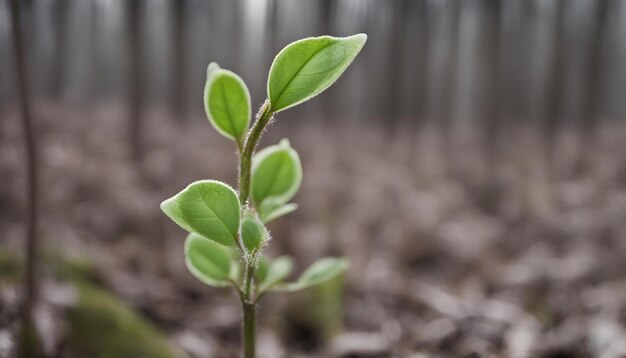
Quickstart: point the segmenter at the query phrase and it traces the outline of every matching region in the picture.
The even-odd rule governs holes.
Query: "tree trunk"
[[[50,88],[51,94],[54,97],[58,99],[63,95],[63,83],[65,75],[65,70],[67,55],[67,28],[68,0],[58,0],[53,4],[54,12],[53,16],[55,37],[55,49],[53,59]]]
[[[486,26],[485,30],[486,38],[485,44],[486,54],[484,63],[485,87],[485,93],[488,97],[485,102],[484,123],[484,156],[486,172],[488,177],[497,176],[497,170],[500,150],[499,143],[502,133],[502,123],[500,107],[501,97],[500,75],[501,67],[501,29],[500,22],[501,6],[499,0],[486,0]]]
[[[445,169],[449,174],[454,166],[452,153],[453,139],[453,120],[455,104],[457,79],[459,32],[459,27],[461,6],[461,2],[453,0],[448,3],[447,11],[451,14],[449,20],[448,49],[447,53],[446,68],[442,78],[443,88],[441,95],[441,114],[439,120],[439,124],[442,143],[442,150],[444,154]]]
[[[332,30],[332,25],[333,9],[332,5],[333,1],[329,0],[318,0],[318,5],[320,8],[320,16],[319,14],[321,32],[320,35],[333,35]],[[333,96],[320,96],[319,103],[320,113],[324,123],[328,124],[333,123],[332,116],[334,111],[333,102]]]
[[[545,107],[543,149],[544,155],[546,173],[550,179],[555,175],[557,163],[557,148],[558,130],[560,129],[562,120],[561,115],[561,108],[563,97],[563,86],[565,67],[566,67],[565,44],[563,33],[564,21],[565,0],[555,0],[555,19],[553,27],[553,35],[552,52],[547,69],[548,77],[545,92]]]
[[[389,65],[389,77],[385,81],[387,85],[384,93],[385,99],[384,103],[385,107],[383,114],[388,117],[387,131],[389,136],[395,136],[399,130],[401,111],[401,93],[404,69],[404,58],[403,53],[406,37],[406,24],[409,11],[409,2],[413,0],[398,0],[393,3],[392,10],[393,15],[389,43],[389,51],[387,57]]]
[[[187,57],[186,52],[185,10],[186,0],[174,0],[172,3],[172,51],[172,80],[173,84],[171,90],[173,116],[179,121],[184,121],[186,118],[185,101],[186,97],[185,65]]]
[[[416,135],[419,139],[419,132],[426,116],[427,99],[428,89],[428,79],[429,63],[428,59],[429,49],[429,37],[428,4],[428,0],[421,0],[417,2],[417,8],[416,12],[418,15],[416,20],[419,25],[419,32],[417,33],[418,49],[418,57],[419,61],[414,65],[417,66],[415,86],[417,87],[417,96],[413,99],[414,105],[411,112],[414,113],[412,125],[415,129]]]
[[[142,149],[142,133],[141,133],[143,117],[142,109],[143,105],[142,101],[143,97],[142,55],[141,26],[141,0],[128,0],[128,19],[129,39],[128,43],[129,67],[129,113],[130,117],[129,120],[128,137],[130,150],[132,159],[139,164],[143,156]]]
[[[597,148],[595,142],[600,122],[600,101],[603,96],[603,71],[604,49],[603,42],[606,36],[607,30],[607,22],[609,7],[609,0],[596,0],[594,3],[594,10],[589,39],[590,45],[588,49],[589,57],[588,57],[584,87],[585,88],[579,128],[579,145],[577,162],[575,170],[579,175],[584,171],[593,169],[594,155]]]

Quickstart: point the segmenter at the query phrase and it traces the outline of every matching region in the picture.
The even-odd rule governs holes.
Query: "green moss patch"
[[[169,358],[178,356],[169,344],[167,338],[148,322],[118,299],[102,290],[87,284],[81,284],[79,290],[79,301],[76,307],[69,310],[68,315],[68,347],[76,356],[98,358],[108,358],[112,357],[121,358]]]

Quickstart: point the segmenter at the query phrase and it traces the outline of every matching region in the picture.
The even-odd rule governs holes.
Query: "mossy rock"
[[[54,252],[51,252],[46,255],[45,260],[51,270],[52,276],[61,281],[68,281],[78,283],[99,283],[101,280],[100,274],[94,265],[87,257],[74,254],[62,254]]]
[[[173,349],[168,342],[167,338],[148,322],[118,299],[104,291],[88,284],[80,284],[79,289],[79,297],[77,305],[68,311],[68,348],[73,355],[82,357],[103,358],[168,358],[178,357],[182,355]]]
[[[83,256],[63,254],[53,251],[46,251],[42,256],[44,265],[51,276],[76,288],[78,295],[77,304],[67,310],[67,343],[65,347],[70,356],[101,358],[172,358],[185,355],[171,346],[166,336],[121,300],[96,285],[101,281],[99,272],[89,259]],[[0,247],[0,287],[4,284],[13,285],[20,284],[23,273],[23,257],[21,253],[16,253]],[[36,349],[37,345],[34,341],[26,344],[27,348]],[[39,356],[35,351],[32,355],[24,356]],[[37,339],[33,335],[30,339]]]
[[[52,276],[56,279],[63,281],[82,282],[98,282],[100,279],[98,272],[91,262],[85,256],[62,254],[55,251],[45,251],[42,255],[42,261],[40,264],[51,271]],[[23,251],[12,251],[0,246],[0,282],[12,284],[21,282],[24,269],[23,263],[24,255]]]

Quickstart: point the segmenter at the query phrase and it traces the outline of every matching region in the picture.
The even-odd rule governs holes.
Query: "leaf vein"
[[[234,235],[232,233],[228,227],[223,221],[220,217],[218,217],[216,213],[210,208],[208,203],[203,193],[196,189],[197,190],[202,201],[208,211],[213,215],[215,219],[217,219],[220,224],[225,228],[227,232],[231,234],[232,238],[235,239]],[[212,219],[208,217],[204,219]]]
[[[276,103],[279,103],[285,91],[302,70],[311,60],[314,57],[320,52],[334,45],[335,45],[335,43],[331,43],[314,52],[300,67],[296,72],[288,81],[284,87],[281,90],[276,100]]]

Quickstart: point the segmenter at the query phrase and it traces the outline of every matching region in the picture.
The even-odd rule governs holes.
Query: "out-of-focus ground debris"
[[[626,355],[626,166],[626,127],[617,123],[605,123],[595,172],[557,174],[551,183],[534,174],[532,151],[514,149],[521,145],[513,139],[499,174],[493,174],[498,187],[488,196],[473,160],[465,159],[447,175],[427,129],[420,144],[411,131],[401,131],[391,140],[375,127],[335,124],[328,127],[281,119],[262,141],[264,147],[288,135],[301,156],[306,176],[296,201],[301,207],[294,213],[269,225],[273,238],[269,256],[292,255],[296,260],[294,277],[319,256],[346,255],[351,265],[341,285],[295,295],[268,294],[261,301],[258,344],[260,357],[622,357]],[[223,157],[235,155],[230,143],[211,131],[206,121],[196,117],[185,126],[177,126],[156,110],[146,114],[152,124],[145,137],[148,150],[140,169],[133,165],[124,149],[124,112],[107,106],[95,107],[88,122],[82,112],[41,104],[37,108],[42,134],[42,183],[41,236],[46,258],[42,266],[41,306],[36,309],[37,328],[43,333],[42,347],[53,356],[73,346],[92,353],[89,338],[140,341],[160,352],[154,356],[231,357],[239,356],[240,318],[239,303],[231,291],[207,288],[192,278],[184,268],[183,231],[169,222],[159,210],[159,202],[195,179],[212,178],[234,183],[237,173]],[[4,183],[0,188],[0,357],[13,354],[20,297],[21,218],[24,214],[17,120],[0,120],[0,177]],[[474,158],[478,150],[474,142],[460,140],[457,150],[461,158]],[[117,332],[103,337],[106,325]]]
[[[341,334],[332,341],[330,348],[330,356],[338,358],[352,357],[356,356],[361,357],[380,358],[385,357],[389,357],[391,353],[391,348],[389,344],[382,335],[378,334],[354,332]]]

